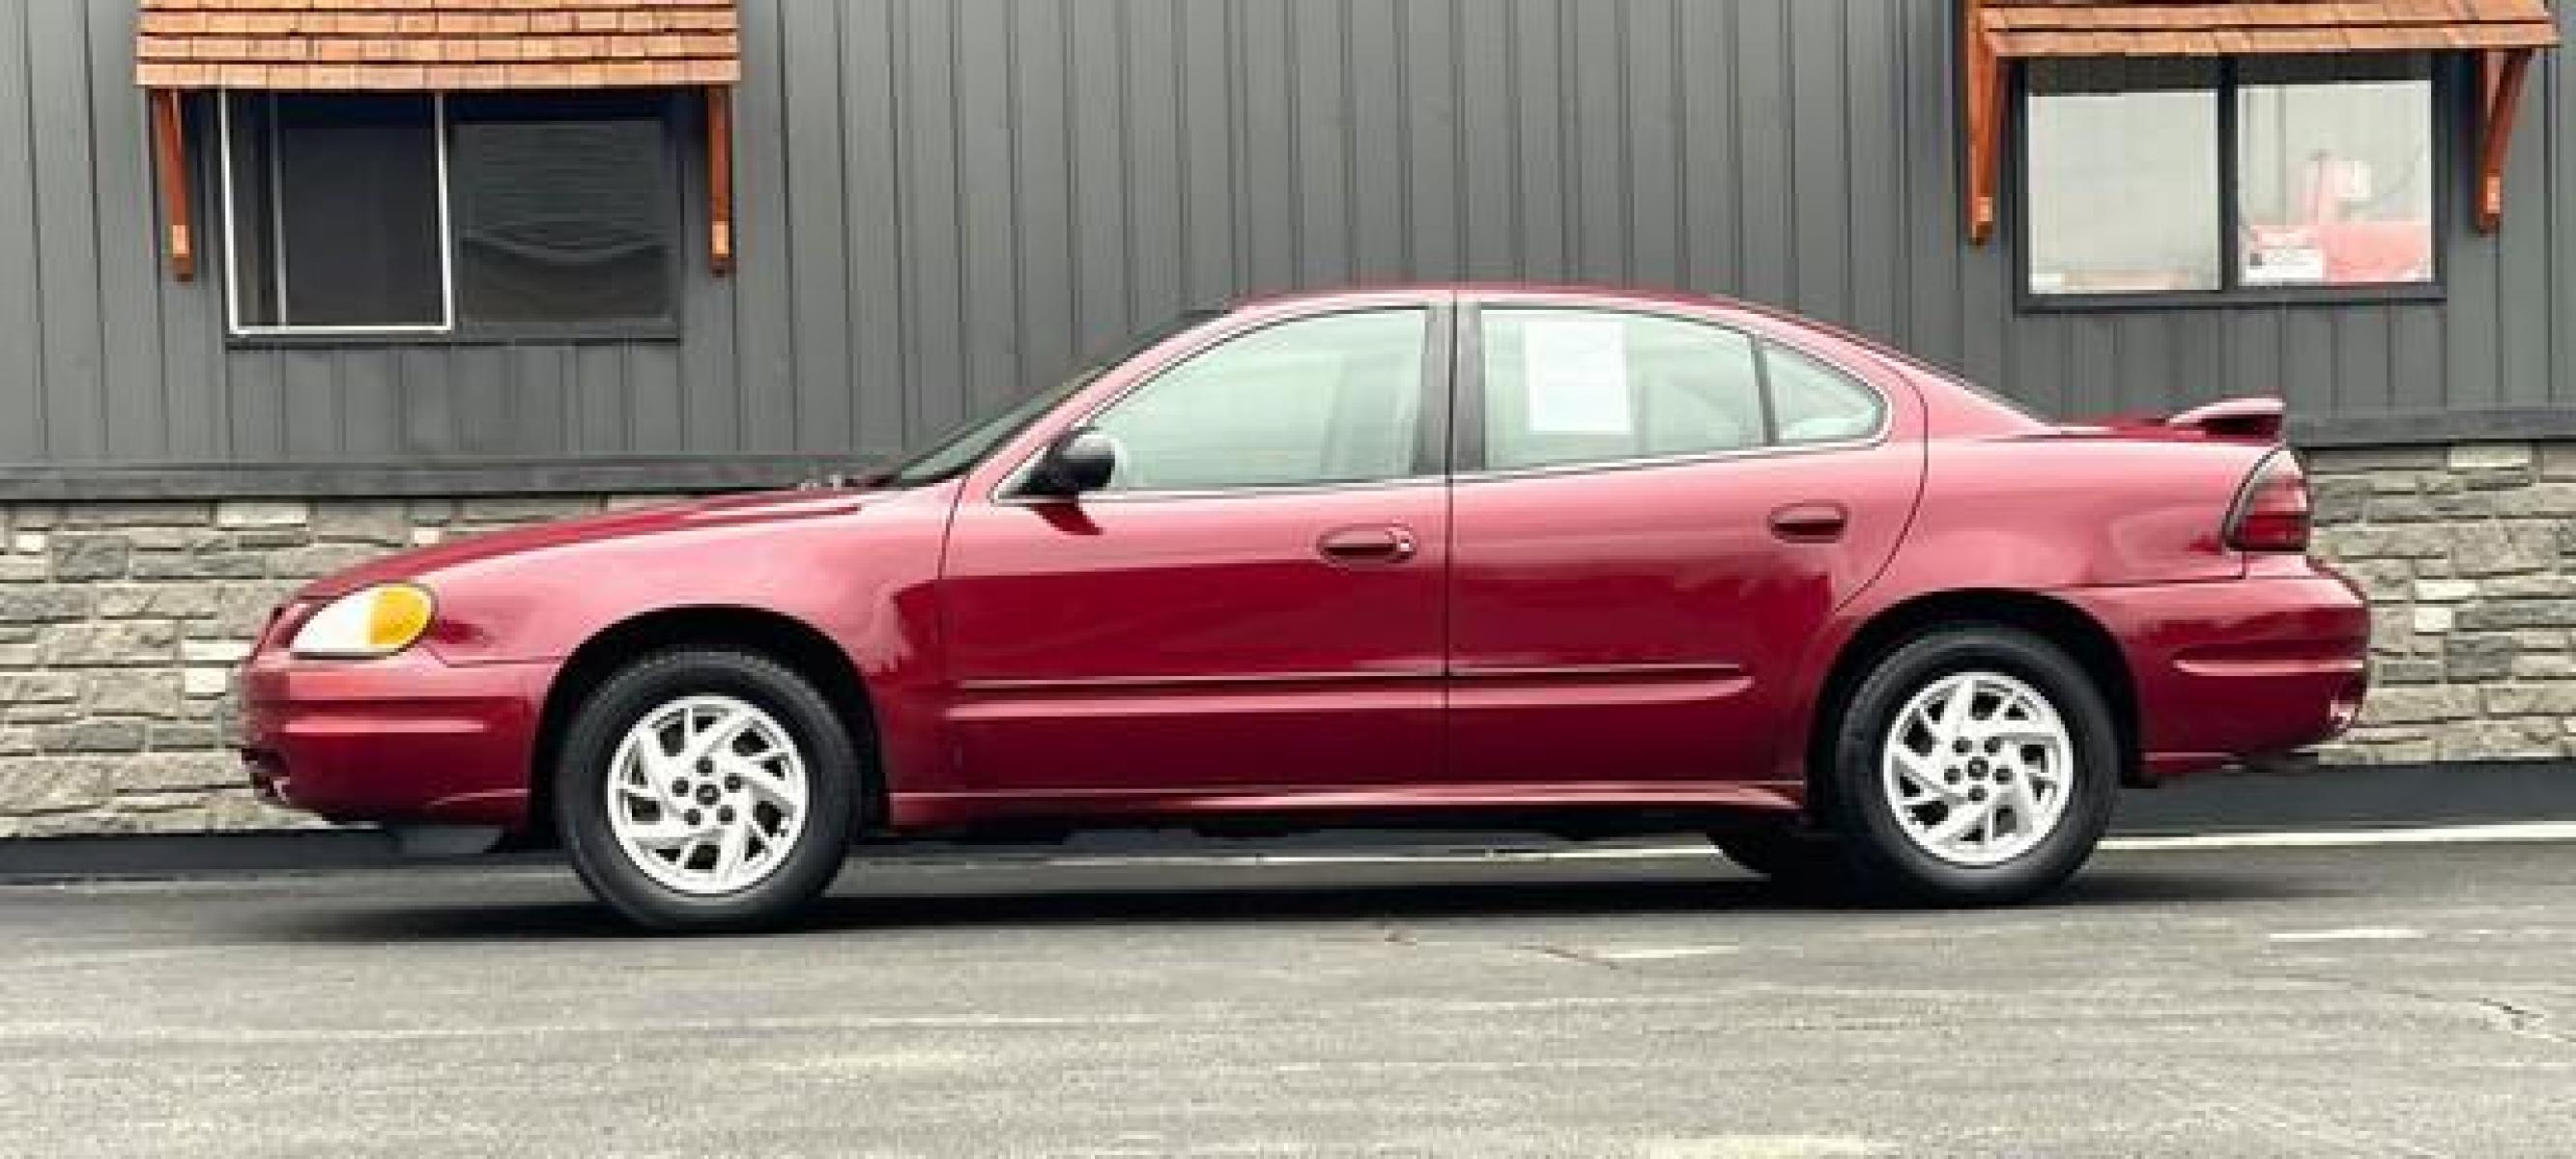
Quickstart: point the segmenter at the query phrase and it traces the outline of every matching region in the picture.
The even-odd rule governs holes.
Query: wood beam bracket
[[[722,84],[705,88],[709,214],[710,269],[717,278],[731,274],[735,259],[735,219],[733,177],[733,134],[731,88]]]
[[[2480,54],[2479,142],[2475,225],[2480,233],[2493,233],[2502,225],[2505,185],[2511,139],[2534,49],[2489,50]]]
[[[1992,238],[1998,219],[2009,63],[1994,51],[1984,32],[1984,0],[1968,0],[1963,6],[1963,75],[1966,84],[1967,176],[1967,232],[1971,244],[1982,245]]]
[[[180,90],[156,87],[148,92],[151,129],[154,141],[159,192],[166,237],[167,256],[172,277],[180,282],[193,279],[196,268],[196,252],[186,160],[184,107]]]

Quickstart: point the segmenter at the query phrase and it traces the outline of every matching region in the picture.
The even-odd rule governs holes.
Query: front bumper
[[[450,666],[423,649],[368,661],[300,660],[272,646],[256,653],[243,670],[242,750],[253,786],[266,799],[337,821],[495,825],[517,832],[527,826],[534,735],[544,693],[555,673],[553,663]]]
[[[2367,606],[2357,590],[2338,576],[2302,567],[2292,574],[2257,575],[2235,581],[2069,590],[2059,593],[2108,628],[2127,653],[2136,696],[2142,776],[2149,780],[2287,753],[2331,739],[2353,724],[2367,690],[2370,623]]]

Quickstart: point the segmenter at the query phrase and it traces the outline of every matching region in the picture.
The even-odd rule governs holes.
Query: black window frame
[[[237,326],[236,265],[231,251],[233,198],[224,134],[229,127],[231,99],[274,95],[261,90],[222,90],[206,93],[201,122],[213,128],[197,162],[208,196],[213,269],[219,272],[217,321],[227,349],[255,349],[573,345],[679,341],[683,334],[693,247],[688,201],[690,194],[689,142],[704,128],[679,90],[567,90],[564,95],[619,95],[644,98],[654,109],[662,129],[658,170],[663,178],[662,217],[670,242],[664,259],[669,294],[668,311],[657,319],[550,322],[471,322],[455,310],[455,270],[447,269],[447,300],[452,315],[444,328],[244,328]],[[460,90],[404,94],[381,91],[347,94],[363,96],[416,95],[437,100],[442,181],[453,142],[444,106],[447,97],[491,95],[546,96],[553,90],[492,94]],[[452,188],[440,191],[442,245],[453,247]]]
[[[2012,69],[2011,86],[2013,281],[2017,311],[2032,314],[2300,305],[2439,303],[2448,299],[2450,217],[2459,198],[2453,108],[2459,90],[2451,53],[2420,53],[2427,57],[2434,178],[2431,191],[2432,273],[2429,281],[2305,286],[2250,286],[2243,284],[2241,231],[2243,214],[2238,182],[2241,166],[2239,56],[2216,57],[2217,136],[2221,285],[2220,289],[2106,294],[2039,294],[2032,289],[2032,215],[2030,211],[2031,92],[2027,67]]]

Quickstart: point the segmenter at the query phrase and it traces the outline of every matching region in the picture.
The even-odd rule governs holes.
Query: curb
[[[2113,836],[2156,837],[2287,831],[2384,829],[2576,820],[2576,761],[2535,761],[2355,767],[2321,766],[2286,772],[2208,774],[2156,789],[2125,792],[2113,828]],[[85,836],[0,840],[0,882],[220,877],[334,873],[431,865],[478,867],[557,864],[562,858],[552,851],[512,852],[430,862],[404,856],[389,832],[366,829],[320,829],[270,832]],[[1374,851],[1447,852],[1542,849],[1563,845],[1555,839],[1519,832],[1331,830],[1274,839],[1217,841],[1169,831],[1087,832],[1062,845],[1031,846],[918,842],[868,850],[865,857],[995,861],[1036,857],[1200,853],[1213,849],[1279,853]]]

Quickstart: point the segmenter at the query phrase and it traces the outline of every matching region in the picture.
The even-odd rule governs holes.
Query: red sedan
[[[1785,881],[1936,904],[2018,901],[2066,880],[2104,833],[2118,788],[2320,742],[2350,723],[2364,692],[2368,615],[2355,587],[2308,560],[2309,498],[2273,401],[2223,403],[2162,421],[2058,426],[1858,338],[1751,306],[1697,297],[1461,285],[1272,298],[1192,320],[862,485],[711,499],[460,540],[380,560],[311,585],[282,608],[246,667],[245,747],[255,783],[274,799],[333,818],[558,837],[596,895],[654,928],[733,928],[782,920],[827,887],[853,838],[1157,824],[1246,833],[1330,825],[1525,824],[1582,836],[1702,828],[1736,861]]]

